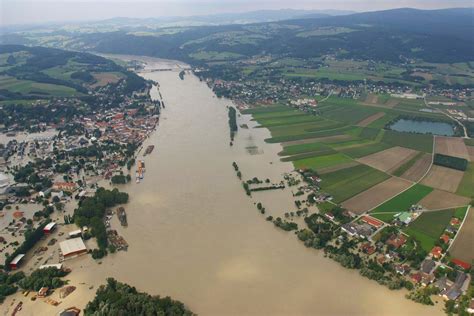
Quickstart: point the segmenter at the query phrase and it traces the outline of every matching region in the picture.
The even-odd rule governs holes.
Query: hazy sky
[[[280,9],[284,8],[301,9],[335,9],[361,11],[369,11],[392,8],[407,7],[430,9],[453,7],[473,7],[474,0],[337,0],[139,0],[135,1],[131,0],[126,1],[120,0],[0,0],[0,25],[23,24],[65,21],[80,21],[104,19],[118,16],[125,17],[146,17],[199,15],[229,12],[239,12],[266,9]]]

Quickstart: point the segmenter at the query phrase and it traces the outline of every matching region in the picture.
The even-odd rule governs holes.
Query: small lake
[[[454,136],[454,129],[452,125],[447,123],[441,122],[423,121],[419,121],[407,119],[401,119],[396,122],[390,126],[390,129],[401,132],[406,132],[419,133],[439,135],[446,136]]]

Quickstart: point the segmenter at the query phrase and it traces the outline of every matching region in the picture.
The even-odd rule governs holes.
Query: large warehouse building
[[[62,253],[65,259],[73,258],[82,254],[87,253],[87,249],[82,239],[83,238],[78,237],[78,238],[67,239],[67,240],[60,242],[59,246]]]

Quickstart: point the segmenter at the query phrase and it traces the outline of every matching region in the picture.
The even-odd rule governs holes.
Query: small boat
[[[140,183],[140,179],[138,178],[136,178],[136,183]]]

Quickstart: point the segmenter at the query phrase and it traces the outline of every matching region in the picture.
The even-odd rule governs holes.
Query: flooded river
[[[201,315],[441,315],[440,308],[422,306],[405,299],[403,291],[391,291],[324,257],[322,252],[305,248],[292,233],[283,232],[264,220],[267,214],[279,216],[294,208],[290,190],[254,193],[252,199],[246,196],[232,166],[232,162],[236,160],[245,179],[257,176],[262,179],[270,178],[274,182],[280,181],[283,172],[292,171],[292,164],[278,161],[279,144],[265,144],[263,140],[271,135],[266,129],[239,129],[233,146],[229,147],[229,130],[226,106],[232,105],[230,101],[216,98],[206,84],[188,73],[182,81],[178,76],[180,69],[175,62],[164,63],[148,59],[148,68],[142,76],[160,82],[160,90],[166,107],[162,112],[159,129],[144,143],[156,145],[153,153],[145,157],[146,171],[144,180],[139,184],[133,183],[120,188],[130,193],[131,200],[127,207],[129,228],[118,230],[130,244],[129,251],[107,256],[99,266],[86,255],[66,263],[74,269],[71,278],[75,284],[85,282],[66,305],[84,306],[92,297],[98,284],[104,283],[106,277],[112,276],[151,294],[168,295],[185,303],[192,310]],[[266,215],[261,215],[253,204],[260,200],[268,210]],[[240,116],[239,123],[256,124],[247,116]],[[156,67],[166,68],[173,67],[173,71],[148,71]],[[94,290],[88,289],[87,285],[94,285]],[[159,97],[155,89],[152,96]]]

